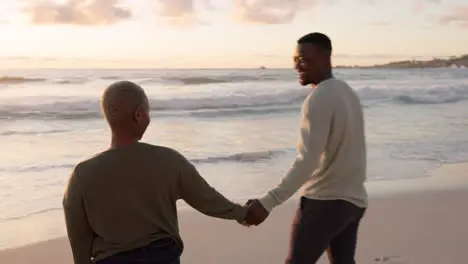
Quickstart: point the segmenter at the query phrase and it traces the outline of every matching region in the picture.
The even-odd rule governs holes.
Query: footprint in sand
[[[403,261],[400,257],[396,256],[381,256],[374,259],[374,263],[378,263],[393,264],[408,264],[407,262]]]

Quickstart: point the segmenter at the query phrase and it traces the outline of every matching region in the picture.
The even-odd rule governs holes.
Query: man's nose
[[[299,61],[295,61],[297,62],[294,62],[294,68],[297,70],[301,70],[302,69],[301,64]]]

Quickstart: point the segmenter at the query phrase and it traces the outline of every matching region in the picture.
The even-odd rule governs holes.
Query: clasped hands
[[[262,223],[269,215],[269,213],[260,202],[259,200],[255,199],[251,200],[248,200],[246,204],[247,208],[248,206],[247,214],[243,222],[238,221],[239,224],[249,227],[249,226],[254,225],[256,226]]]

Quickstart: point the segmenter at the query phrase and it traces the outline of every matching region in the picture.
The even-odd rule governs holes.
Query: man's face
[[[300,84],[304,86],[311,84],[316,85],[323,80],[324,74],[329,66],[329,61],[330,57],[326,53],[319,49],[315,46],[309,43],[305,43],[303,44],[299,44],[297,45],[294,57],[294,62],[295,68],[298,74],[298,79]]]

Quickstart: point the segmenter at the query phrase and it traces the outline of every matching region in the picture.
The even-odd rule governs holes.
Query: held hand
[[[243,221],[237,221],[238,223],[239,224],[246,227],[250,227],[252,225],[248,224],[245,220]]]
[[[263,222],[264,222],[267,217],[269,216],[269,213],[262,205],[259,200],[253,199],[255,200],[248,200],[246,204],[248,205],[248,210],[246,218],[243,225],[253,225],[257,226]]]
[[[248,223],[246,221],[247,218],[248,219],[251,213],[250,211],[250,207],[249,206],[246,218],[242,221],[236,221],[241,225],[246,227],[250,227],[252,225]],[[250,205],[254,200],[250,199],[246,202],[246,205]]]

